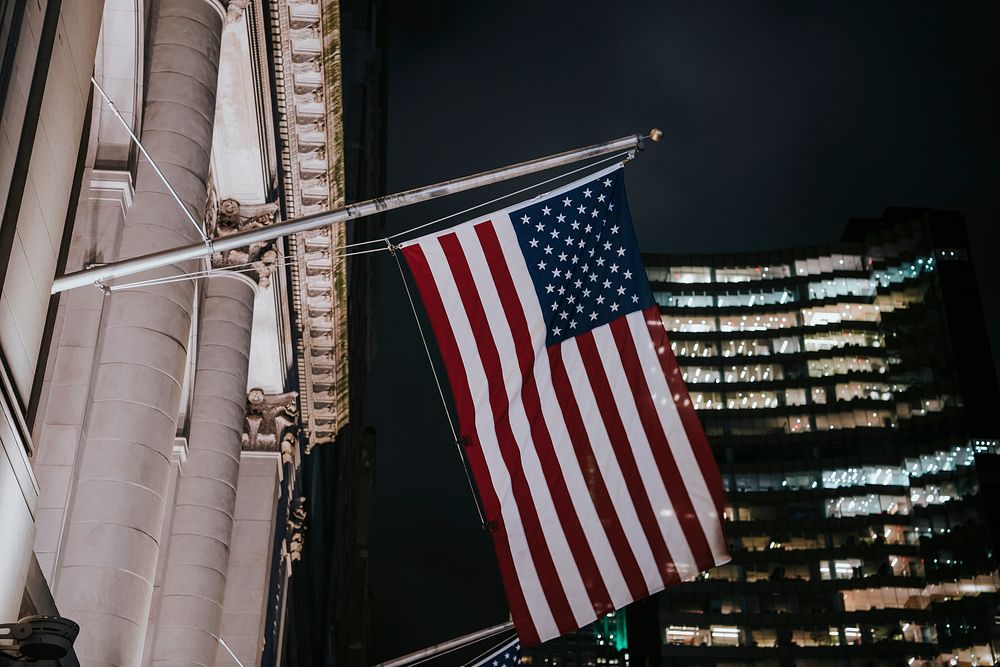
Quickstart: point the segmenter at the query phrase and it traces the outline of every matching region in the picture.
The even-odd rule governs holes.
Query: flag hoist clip
[[[495,533],[499,528],[499,522],[495,519],[487,519],[478,495],[475,491],[468,470],[469,465],[465,450],[472,446],[471,439],[465,436],[461,436],[456,439],[456,444],[462,453],[462,462],[465,469],[471,492],[476,504],[483,530],[489,533]]]

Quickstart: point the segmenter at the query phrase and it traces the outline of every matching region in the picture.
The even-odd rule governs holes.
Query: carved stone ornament
[[[286,523],[286,526],[290,536],[288,547],[289,554],[292,561],[297,561],[301,559],[301,555],[304,544],[304,533],[306,529],[305,521],[307,514],[304,506],[306,499],[303,495],[291,500],[289,504],[289,516]]]
[[[239,21],[252,0],[228,0],[226,11],[226,23],[231,23]]]
[[[297,392],[289,392],[282,394],[266,394],[260,389],[252,389],[248,394],[242,448],[246,451],[258,451],[281,452],[284,463],[287,451],[289,462],[295,449],[298,445],[298,419]]]
[[[257,281],[261,288],[267,288],[270,284],[272,274],[278,262],[278,256],[273,241],[255,242],[248,246],[214,253],[212,257],[213,268],[222,269],[236,269],[247,274]],[[210,228],[213,237],[218,239],[242,231],[264,227],[273,223],[278,210],[278,203],[251,205],[242,204],[234,199],[223,199],[218,205],[214,219],[214,228]]]

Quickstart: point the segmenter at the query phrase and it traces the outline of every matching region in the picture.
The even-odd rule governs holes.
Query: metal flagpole
[[[467,646],[477,641],[488,638],[509,630],[513,629],[513,622],[509,621],[504,623],[459,637],[406,655],[374,666],[375,667],[403,667],[424,659],[436,656],[451,650]]]
[[[441,197],[619,151],[643,148],[645,139],[660,140],[662,132],[655,128],[647,135],[634,134],[614,140],[460,178],[368,200],[333,210],[229,235],[225,237],[162,251],[86,269],[58,277],[53,282],[51,290],[52,294],[87,285],[103,286],[106,282],[117,278],[176,263],[210,257],[212,253],[243,247],[253,243],[267,241],[349,220],[360,218]]]

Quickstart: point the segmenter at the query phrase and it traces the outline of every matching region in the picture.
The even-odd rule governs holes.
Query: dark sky
[[[1000,4],[884,2],[873,3],[471,2],[391,2],[389,14],[388,188],[392,192],[658,127],[666,136],[627,168],[630,206],[643,250],[657,252],[713,252],[775,248],[836,240],[850,216],[877,216],[888,205],[960,209],[966,216],[995,355],[1000,343],[1000,261],[1000,107]],[[390,658],[506,619],[506,608],[490,540],[480,527],[395,265],[385,256],[377,264],[377,353],[371,383],[369,419],[377,430],[377,481],[371,543],[375,660]],[[401,210],[389,216],[389,231],[405,229],[516,188],[510,185]]]

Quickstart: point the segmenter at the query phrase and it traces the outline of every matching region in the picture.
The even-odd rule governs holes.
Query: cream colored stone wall
[[[17,619],[31,555],[31,546],[35,531],[33,515],[37,501],[38,488],[32,475],[22,440],[18,433],[14,416],[5,404],[0,406],[0,526],[0,619],[4,622],[11,622]]]
[[[0,420],[0,572],[0,621],[17,620],[35,533],[36,507],[50,503],[49,496],[42,494],[31,469],[26,448],[28,436],[22,409],[30,399],[49,303],[49,292],[63,235],[77,161],[102,10],[103,0],[62,2],[26,183],[0,302],[0,348],[10,372],[9,391],[3,391]],[[47,2],[27,1],[7,97],[0,122],[0,209],[6,204],[36,62]],[[57,493],[58,484],[48,487]]]
[[[62,3],[28,175],[0,303],[0,344],[10,369],[16,389],[24,403],[28,402],[40,349],[53,279],[65,224],[87,103],[104,0],[79,0]],[[23,120],[24,100],[31,83],[44,3],[28,2],[22,41],[19,45],[8,98],[10,116],[4,111],[4,140],[15,153]],[[6,153],[0,157],[7,184],[14,157]],[[20,119],[15,109],[21,109]]]
[[[274,533],[281,469],[280,455],[273,453],[242,452],[230,557],[228,567],[220,636],[247,667],[260,664],[263,632],[266,613],[272,538]],[[220,667],[231,667],[233,660],[221,646],[216,653],[216,664]]]
[[[58,556],[84,422],[85,408],[89,395],[104,303],[104,294],[94,288],[69,291],[61,297],[54,324],[47,365],[39,398],[38,417],[34,426],[35,457],[34,470],[42,491],[36,515],[37,533],[34,548],[41,569],[52,587],[55,562]],[[117,258],[117,249],[126,212],[131,204],[132,190],[128,172],[88,171],[91,187],[83,191],[77,213],[67,266],[76,271],[89,261],[107,262]]]

